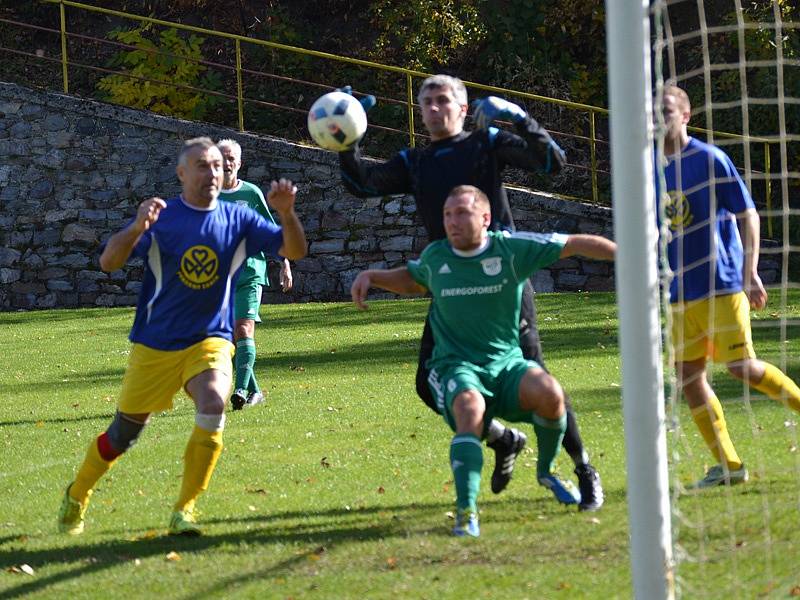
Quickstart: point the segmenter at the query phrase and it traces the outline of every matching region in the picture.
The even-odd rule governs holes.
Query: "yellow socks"
[[[223,447],[222,438],[222,428],[223,418],[218,429],[213,432],[196,425],[187,445],[184,457],[184,474],[179,498],[175,506],[175,511],[191,511],[199,495],[207,488],[214,469]],[[207,415],[196,415],[201,418]]]
[[[765,373],[760,382],[750,384],[753,388],[766,395],[771,399],[779,401],[796,412],[800,412],[800,388],[787,376],[783,372],[773,365],[762,361],[765,367]]]
[[[717,397],[712,393],[707,405],[691,409],[692,416],[708,448],[720,464],[725,463],[731,471],[741,468],[742,463],[730,438],[721,405]]]
[[[105,460],[100,454],[98,447],[98,438],[91,442],[84,460],[69,491],[69,495],[75,500],[83,504],[87,502],[92,493],[93,488],[97,482],[116,462],[116,458],[110,461]]]

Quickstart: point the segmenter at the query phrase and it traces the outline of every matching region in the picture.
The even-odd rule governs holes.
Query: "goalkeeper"
[[[423,81],[418,97],[424,123],[433,142],[423,149],[408,148],[385,163],[368,163],[362,159],[358,146],[339,154],[342,180],[346,188],[357,197],[369,197],[403,193],[414,195],[417,210],[431,242],[446,238],[441,209],[452,187],[464,184],[474,185],[487,194],[491,208],[490,230],[515,230],[512,214],[502,180],[502,171],[508,166],[533,172],[556,173],[566,164],[564,154],[547,132],[519,106],[496,97],[489,97],[476,102],[473,117],[477,130],[472,132],[463,131],[467,110],[467,91],[460,79],[444,75],[436,75]],[[603,504],[603,494],[599,475],[589,462],[573,412],[567,399],[567,429],[564,439],[564,447],[575,463],[582,499],[579,506],[583,510],[596,510]],[[488,430],[487,441],[496,454],[491,490],[497,494],[505,488],[511,477],[515,459],[526,443],[524,435],[493,420]],[[540,345],[532,287],[529,281],[524,286],[519,336],[523,355],[545,368]],[[434,344],[430,323],[427,319],[422,335],[416,380],[417,393],[430,408],[436,409],[428,384],[429,373],[426,364],[433,352]],[[516,134],[489,126],[497,118],[512,120]]]
[[[669,266],[675,275],[670,287],[673,341],[679,386],[686,398],[694,420],[717,463],[692,487],[701,488],[746,482],[749,474],[730,438],[721,404],[708,382],[706,367],[708,359],[725,363],[730,374],[771,398],[780,401],[793,410],[800,412],[800,388],[776,367],[756,358],[752,340],[749,310],[765,308],[767,293],[757,272],[759,252],[759,217],[747,188],[729,158],[721,149],[690,137],[687,129],[691,114],[690,101],[685,91],[673,85],[664,89],[663,110],[666,129],[664,144],[666,195],[663,199],[671,235],[668,245]]]
[[[429,384],[439,410],[455,434],[450,445],[450,459],[456,489],[457,505],[454,535],[479,536],[477,502],[483,461],[480,440],[493,416],[532,424],[536,433],[538,453],[537,476],[539,483],[552,491],[561,503],[576,504],[576,490],[552,471],[566,425],[564,394],[558,382],[537,363],[525,358],[519,344],[519,322],[523,290],[531,273],[560,259],[577,254],[612,261],[616,244],[600,236],[490,232],[491,212],[488,197],[474,186],[458,186],[448,195],[442,212],[447,238],[429,244],[418,260],[410,261],[406,267],[389,270],[365,270],[356,277],[351,289],[353,300],[361,309],[371,286],[402,294],[431,292],[433,299],[429,320],[435,342],[430,368]]]

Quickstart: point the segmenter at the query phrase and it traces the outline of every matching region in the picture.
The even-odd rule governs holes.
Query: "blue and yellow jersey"
[[[664,171],[667,192],[664,207],[671,235],[668,245],[668,255],[670,267],[674,274],[670,289],[671,302],[688,301],[741,291],[743,287],[742,273],[744,254],[735,215],[755,207],[750,194],[729,157],[718,147],[690,138],[688,144],[679,155],[670,156]]]
[[[145,261],[144,275],[130,340],[160,350],[180,350],[211,336],[232,340],[233,320],[233,284],[247,257],[263,252],[276,257],[283,242],[282,230],[253,211],[229,202],[216,202],[214,206],[205,210],[192,207],[179,197],[168,200],[157,221],[142,235],[131,256],[143,257]]]

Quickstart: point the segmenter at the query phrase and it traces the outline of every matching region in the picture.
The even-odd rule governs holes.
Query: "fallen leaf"
[[[23,564],[19,566],[19,568],[22,572],[28,575],[33,576],[35,573],[34,569],[29,565],[27,564]]]
[[[320,462],[321,466],[325,468],[330,468],[331,466],[332,465],[328,462],[327,457],[322,457],[321,461]]]
[[[385,490],[383,486],[379,486],[378,490],[377,488],[377,493],[380,494],[386,493],[385,492]]]
[[[174,551],[170,551],[166,556],[166,560],[176,562],[181,560],[181,556],[178,553]]]
[[[397,559],[394,557],[388,557],[386,561],[387,567],[390,569],[395,569],[397,566]]]
[[[256,507],[252,505],[249,505],[248,508],[251,512],[255,512],[256,511]]]
[[[790,591],[789,592],[789,596],[794,597],[800,597],[800,585],[799,585],[792,587]]]

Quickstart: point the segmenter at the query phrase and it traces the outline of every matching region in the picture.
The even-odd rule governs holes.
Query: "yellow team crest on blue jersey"
[[[685,194],[679,191],[670,191],[666,193],[665,206],[665,214],[668,220],[670,229],[674,231],[685,228],[692,224],[693,220],[693,215],[691,211],[691,206]]]
[[[213,285],[219,278],[218,272],[219,266],[219,260],[215,252],[209,247],[201,245],[195,245],[186,250],[181,259],[179,275],[182,282],[188,287],[195,289],[205,289]]]

